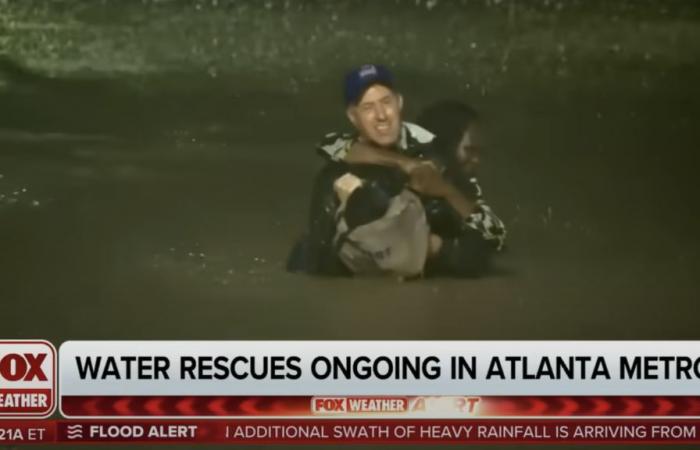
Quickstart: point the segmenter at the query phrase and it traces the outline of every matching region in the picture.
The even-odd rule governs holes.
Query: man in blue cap
[[[430,143],[434,137],[432,133],[414,124],[404,122],[402,118],[403,98],[395,89],[394,78],[388,69],[380,65],[366,65],[349,72],[345,77],[344,90],[344,99],[347,117],[356,129],[356,135],[348,134],[331,133],[326,136],[318,147],[321,155],[337,162],[384,165],[398,168],[408,172],[418,167],[421,161],[415,158],[420,156],[420,149]]]
[[[302,250],[298,245],[296,259],[303,262],[294,264],[292,256],[290,268],[318,274],[345,274],[354,272],[352,264],[340,256],[343,240],[338,237],[339,226],[351,221],[364,228],[356,233],[365,236],[372,235],[372,220],[385,231],[388,211],[396,208],[397,199],[405,197],[407,188],[419,194],[425,205],[431,200],[433,205],[439,204],[440,216],[448,216],[458,230],[464,229],[461,224],[476,208],[475,202],[465,196],[453,185],[442,177],[436,163],[430,162],[432,133],[416,125],[402,121],[403,98],[395,88],[393,77],[388,69],[380,65],[365,65],[348,73],[345,79],[344,96],[347,116],[357,132],[353,134],[327,134],[317,149],[329,162],[315,180],[309,220],[309,235]],[[436,272],[458,275],[476,275],[485,265],[485,251],[481,252],[479,238],[472,242],[469,233],[463,237],[459,232],[443,236],[430,233],[426,264],[434,267]],[[354,207],[363,220],[354,220],[339,199],[350,196],[350,192],[342,193],[343,185],[338,180],[347,179],[347,173],[364,182],[363,188],[357,190],[357,196],[367,198],[360,208]],[[462,244],[469,240],[468,259],[463,258]],[[424,239],[414,238],[418,248],[425,248]],[[410,259],[415,261],[415,251],[408,242]],[[401,242],[402,236],[392,236],[391,242]],[[374,216],[362,214],[363,210],[377,212]],[[377,199],[385,199],[381,205],[375,204]],[[396,229],[407,229],[405,223]],[[379,256],[384,252],[373,252]]]
[[[466,216],[472,212],[474,205],[441,176],[434,162],[427,161],[432,155],[430,144],[435,137],[431,132],[417,125],[402,120],[403,96],[396,90],[392,73],[382,65],[364,65],[346,74],[344,89],[344,96],[347,117],[357,131],[356,135],[332,133],[327,135],[318,147],[320,154],[333,162],[340,162],[350,164],[369,164],[395,168],[409,176],[411,188],[423,194],[443,197],[462,214]]]

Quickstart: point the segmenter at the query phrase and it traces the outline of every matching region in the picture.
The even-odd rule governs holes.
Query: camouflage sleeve
[[[343,162],[353,142],[351,134],[334,132],[326,134],[316,147],[317,152],[326,159],[336,162]]]
[[[491,242],[497,250],[501,250],[504,245],[507,233],[505,225],[503,222],[484,201],[482,191],[477,179],[473,177],[468,181],[473,185],[477,206],[477,210],[464,220],[464,226],[471,228],[479,232],[485,240]]]
[[[322,275],[347,275],[347,270],[343,265],[339,258],[333,242],[336,230],[336,221],[335,217],[339,202],[333,188],[333,182],[343,171],[340,164],[329,163],[316,177],[314,181],[309,212],[309,244],[308,267],[310,273]]]

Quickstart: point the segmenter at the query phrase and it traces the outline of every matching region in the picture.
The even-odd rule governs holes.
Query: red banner
[[[0,421],[0,445],[46,444],[51,443],[75,444],[82,443],[165,444],[184,443],[247,444],[335,444],[345,443],[366,444],[393,443],[458,444],[609,443],[700,444],[700,420],[665,419],[660,420],[612,419],[602,420],[546,419],[496,420],[469,419],[463,420],[389,420],[383,419],[367,420],[305,419],[287,420],[259,419],[253,420],[240,419],[236,420],[121,420],[79,421],[74,420]]]
[[[688,396],[539,396],[423,397],[419,396],[403,397],[326,397],[336,401],[338,408],[318,408],[313,401],[324,397],[298,396],[61,396],[61,410],[64,416],[71,417],[266,417],[298,417],[333,414],[357,415],[368,414],[404,414],[408,416],[416,412],[430,412],[432,400],[437,400],[436,410],[477,417],[667,417],[700,417],[700,397]],[[352,401],[364,398],[368,399],[393,400],[402,406],[385,409],[350,408]],[[449,404],[441,399],[452,400]]]

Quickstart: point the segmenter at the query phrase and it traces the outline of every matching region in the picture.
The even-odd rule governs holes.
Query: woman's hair
[[[444,100],[435,103],[422,110],[417,119],[417,124],[433,133],[437,136],[433,142],[435,150],[449,167],[456,164],[456,154],[457,146],[462,138],[464,133],[472,123],[478,120],[478,114],[473,108],[466,104],[455,100]]]

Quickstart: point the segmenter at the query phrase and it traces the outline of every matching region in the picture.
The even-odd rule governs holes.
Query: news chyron
[[[49,342],[44,340],[0,340],[0,418],[14,419],[45,418],[51,415],[56,408],[57,366],[56,348]]]
[[[45,340],[0,340],[0,420],[0,447],[43,444],[261,444],[514,444],[673,444],[700,445],[700,341],[65,341],[58,350]]]

